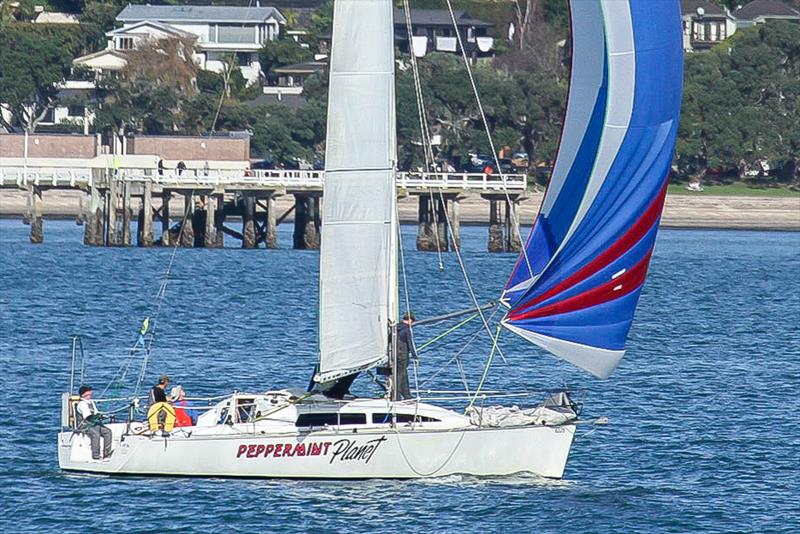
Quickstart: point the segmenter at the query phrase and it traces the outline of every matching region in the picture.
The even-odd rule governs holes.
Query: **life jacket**
[[[175,415],[175,422],[174,427],[192,426],[192,419],[187,413],[185,409],[176,406],[174,407]]]

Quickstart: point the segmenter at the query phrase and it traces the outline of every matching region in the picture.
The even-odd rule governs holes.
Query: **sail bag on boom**
[[[520,258],[503,292],[503,302],[510,308],[503,321],[504,327],[599,377],[607,377],[621,360],[656,238],[677,132],[681,97],[683,58],[679,0],[571,0],[572,65],[566,117],[553,172],[540,210]]]

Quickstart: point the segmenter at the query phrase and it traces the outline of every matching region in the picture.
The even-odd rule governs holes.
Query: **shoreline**
[[[800,197],[709,196],[711,195],[696,196],[668,193],[660,227],[682,229],[800,231]],[[86,194],[79,191],[47,191],[44,196],[43,215],[45,220],[67,220],[76,219],[87,200]],[[460,224],[467,226],[487,226],[489,216],[489,203],[476,194],[464,196],[460,203]],[[0,219],[22,219],[27,210],[27,192],[18,190],[0,190]],[[535,218],[543,196],[541,192],[527,194],[519,206],[519,217],[524,226],[528,226]],[[417,224],[417,204],[415,196],[399,199],[398,208],[401,224]],[[293,195],[285,195],[276,199],[276,208],[279,214],[283,214],[293,206]],[[291,222],[294,218],[287,216],[284,223]],[[154,198],[154,208],[160,207],[158,201]]]

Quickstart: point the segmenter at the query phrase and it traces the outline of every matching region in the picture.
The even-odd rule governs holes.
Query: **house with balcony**
[[[738,27],[745,27],[763,23],[774,20],[783,20],[796,23],[800,23],[800,10],[792,8],[791,6],[779,0],[753,0],[753,1],[736,9],[733,14],[736,18]]]
[[[681,0],[681,4],[683,39],[683,47],[685,51],[698,51],[707,50],[726,39],[735,33],[737,28],[737,23],[735,18],[727,8],[718,5],[708,0]]]
[[[225,57],[232,54],[244,78],[251,84],[256,82],[261,74],[258,52],[265,42],[277,39],[287,19],[274,7],[168,5],[129,5],[116,16],[122,27],[109,33],[113,50],[124,50],[129,46],[133,46],[142,28],[153,28],[153,24],[196,36],[195,60],[200,69],[218,72],[224,71]]]
[[[494,40],[488,33],[493,24],[471,17],[466,11],[455,11],[457,34],[449,10],[421,9],[410,9],[412,39],[409,43],[407,22],[404,9],[395,9],[394,14],[394,21],[395,41],[401,51],[409,53],[412,49],[417,57],[423,57],[426,53],[434,51],[456,53],[461,53],[458,44],[459,34],[465,50],[471,58],[493,56]]]

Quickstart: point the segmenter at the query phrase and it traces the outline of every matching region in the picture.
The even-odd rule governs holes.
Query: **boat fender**
[[[160,429],[167,433],[172,431],[173,428],[176,421],[176,416],[174,408],[172,405],[166,402],[154,403],[148,410],[147,415],[149,430],[154,432]]]

